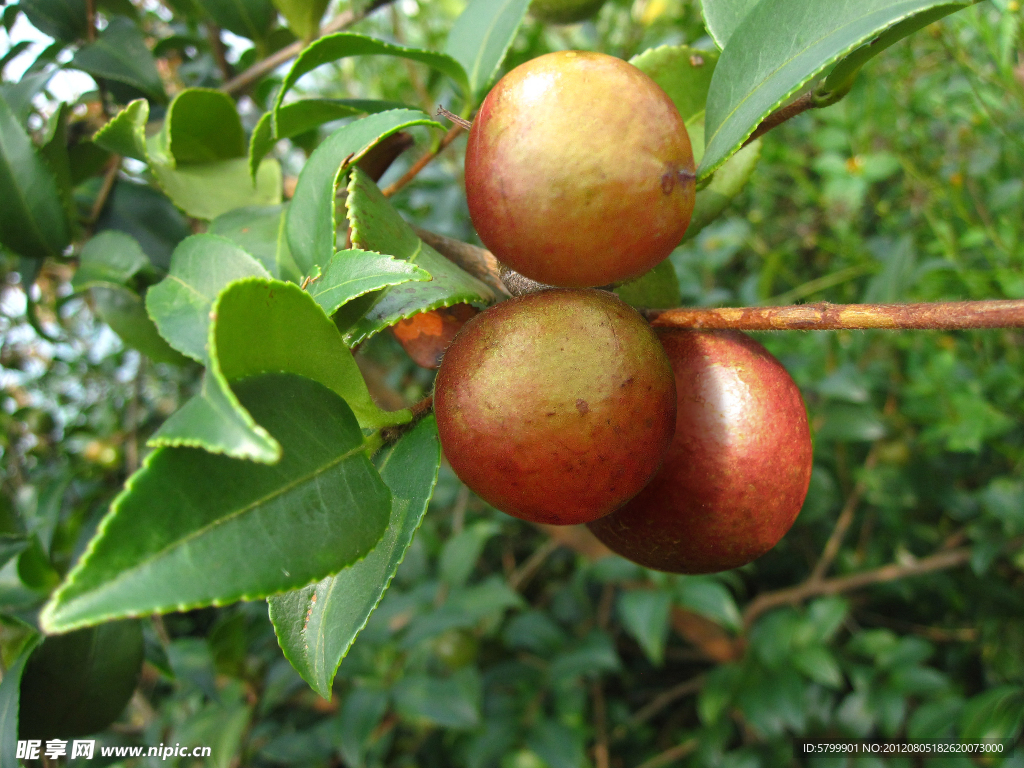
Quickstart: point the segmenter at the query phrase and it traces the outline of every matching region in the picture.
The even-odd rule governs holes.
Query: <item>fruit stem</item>
[[[750,331],[797,330],[853,330],[874,329],[897,330],[952,330],[1024,327],[1024,300],[985,300],[935,303],[839,305],[825,302],[790,306],[705,309],[701,308],[682,308],[663,310],[649,310],[645,313],[653,326],[698,329],[730,329]]]

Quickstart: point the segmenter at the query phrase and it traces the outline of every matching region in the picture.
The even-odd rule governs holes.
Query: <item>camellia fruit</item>
[[[605,291],[551,289],[505,300],[466,322],[445,354],[435,383],[434,406],[442,448],[456,475],[483,499],[501,511],[526,520],[554,524],[576,524],[591,521],[613,511],[639,492],[657,471],[674,432],[676,395],[671,365],[653,330],[635,310]]]
[[[542,22],[550,24],[570,24],[584,21],[596,15],[604,4],[606,0],[532,0],[530,7],[530,12],[533,17]]]
[[[549,285],[569,287],[603,286],[637,277],[654,267],[679,244],[692,216],[695,192],[694,163],[690,141],[683,121],[669,96],[650,78],[628,62],[599,52],[561,51],[537,57],[513,69],[489,92],[472,124],[466,152],[465,170],[467,201],[473,223],[483,243],[503,263],[530,279]]]
[[[752,338],[735,331],[708,332],[658,329],[658,333],[674,369],[677,392],[676,433],[659,472],[642,492],[615,513],[588,525],[596,536],[615,552],[645,567],[669,572],[695,574],[727,570],[747,564],[774,547],[795,521],[807,493],[812,467],[812,445],[804,403],[796,385],[780,362]]]

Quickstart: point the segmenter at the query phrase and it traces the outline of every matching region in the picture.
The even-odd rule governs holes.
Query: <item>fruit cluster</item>
[[[436,380],[434,402],[442,448],[456,474],[483,499],[508,514],[539,523],[585,524],[612,550],[647,567],[679,573],[705,573],[739,567],[771,549],[793,523],[809,486],[812,444],[800,391],[780,363],[758,343],[740,333],[653,329],[639,313],[608,292],[594,288],[632,279],[660,263],[681,241],[694,206],[694,163],[687,131],[672,101],[651,79],[627,63],[599,53],[561,52],[539,57],[513,70],[488,94],[471,128],[466,159],[467,198],[472,219],[483,242],[507,268],[551,287],[504,301],[466,322],[445,354]]]

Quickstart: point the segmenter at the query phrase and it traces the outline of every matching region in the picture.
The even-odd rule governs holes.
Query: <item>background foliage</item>
[[[758,337],[790,370],[806,397],[815,437],[815,468],[808,499],[794,528],[775,550],[744,569],[708,577],[668,577],[607,556],[578,529],[541,530],[489,509],[442,464],[428,509],[389,590],[352,645],[335,678],[289,655],[319,696],[284,658],[263,600],[203,607],[136,622],[142,634],[106,629],[105,651],[145,654],[140,682],[125,711],[99,737],[103,743],[211,745],[211,765],[548,767],[689,765],[742,767],[790,765],[794,737],[1018,738],[1024,721],[1024,338],[1020,331],[784,333]],[[0,561],[2,703],[16,695],[21,666],[35,642],[39,609],[79,559],[111,504],[148,452],[147,439],[202,440],[181,413],[237,396],[232,444],[218,431],[219,452],[271,461],[296,419],[336,418],[351,440],[386,421],[346,365],[297,371],[275,390],[300,390],[306,403],[276,428],[260,414],[259,397],[228,382],[276,365],[235,353],[269,278],[300,279],[325,253],[299,240],[311,229],[281,219],[281,183],[295,206],[319,161],[329,185],[339,161],[366,145],[365,120],[343,135],[283,113],[253,194],[239,202],[223,179],[249,179],[246,139],[272,105],[282,73],[259,80],[237,106],[211,93],[200,114],[231,113],[212,128],[183,123],[178,143],[166,93],[186,87],[213,87],[311,29],[292,2],[277,4],[295,34],[278,25],[270,2],[239,5],[262,13],[239,15],[231,3],[96,4],[107,26],[88,41],[82,18],[45,13],[51,3],[25,0],[5,9],[9,70],[35,63],[2,84],[4,157],[17,159],[9,121],[26,124],[38,146],[66,131],[71,149],[62,202],[95,237],[64,230],[62,211],[34,208],[40,236],[3,252]],[[719,217],[670,257],[684,305],[723,305],[1024,298],[1024,69],[1021,10],[1014,0],[973,5],[893,45],[864,68],[843,100],[792,120],[765,136],[751,180]],[[503,67],[567,46],[628,57],[667,43],[714,51],[697,4],[682,0],[610,0],[593,23],[558,28],[525,19]],[[395,102],[427,112],[486,89],[487,76],[470,74],[464,84],[397,55],[339,58],[294,85],[301,97]],[[390,200],[407,221],[437,233],[473,242],[460,176],[463,136]],[[467,60],[449,36],[464,2],[401,0],[368,16],[349,31]],[[407,407],[429,392],[433,373],[414,365],[390,333],[362,343],[355,358],[372,395],[389,411]],[[383,255],[345,296],[283,291],[279,314],[304,327],[371,290],[416,280],[415,267]],[[428,421],[375,461],[389,490],[396,553],[427,501],[432,477],[389,476],[400,450],[430,452]],[[249,529],[239,522],[235,565],[219,556],[202,561],[210,578],[232,581],[232,600],[278,578],[251,561]],[[356,247],[392,254],[402,235],[382,235],[372,192],[357,172],[348,186]],[[97,96],[121,105],[149,97],[103,130],[128,161],[104,203],[105,152],[94,132],[107,121]],[[58,65],[89,72],[101,83],[59,113],[46,89]],[[225,285],[235,277],[252,278],[194,304],[155,288],[169,271],[185,285]],[[214,486],[207,474],[239,460],[214,456],[174,477],[182,489],[203,496]],[[271,613],[311,607],[309,590],[354,591],[342,574],[272,601]],[[398,157],[379,185],[397,180],[441,132],[414,126],[416,146]],[[347,352],[334,323],[324,323],[308,343],[326,358]],[[369,326],[341,327],[350,343],[403,314],[398,306]],[[316,107],[343,119],[381,106],[334,102]],[[126,597],[137,613],[165,607],[142,587]],[[26,19],[57,44],[19,46]],[[349,635],[331,629],[324,641],[348,646],[363,615],[356,615]],[[455,274],[456,291],[487,298],[486,289]],[[218,27],[232,34],[225,52],[206,33]],[[147,117],[165,120],[163,133],[144,134]],[[265,511],[284,531],[302,521]],[[911,761],[864,759],[856,765],[911,765]],[[194,175],[218,163],[210,188]],[[779,592],[800,585],[805,590],[783,605]],[[206,604],[200,585],[182,604]],[[225,274],[199,274],[214,258]],[[332,254],[335,232],[309,233],[323,239]],[[189,236],[194,262],[177,256]],[[936,768],[974,763],[933,758]],[[239,240],[262,226],[272,237]],[[390,132],[383,117],[370,138]],[[1003,765],[1024,764],[1020,748]],[[867,585],[843,577],[872,573]],[[154,311],[159,299],[178,314]]]

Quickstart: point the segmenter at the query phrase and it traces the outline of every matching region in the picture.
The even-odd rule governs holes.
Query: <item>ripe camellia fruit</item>
[[[676,573],[708,573],[740,567],[772,549],[796,520],[808,488],[812,465],[812,446],[805,407],[797,386],[778,360],[751,338],[734,331],[708,332],[658,329],[658,334],[673,365],[678,393],[676,431],[662,467],[651,483],[626,506],[589,526],[596,536],[615,552],[646,567]]]
[[[552,524],[579,524],[612,512],[641,490],[658,469],[674,432],[676,395],[671,366],[653,330],[635,310],[606,291],[554,289],[505,300],[468,321],[445,354],[435,383],[434,406],[442,448],[456,475],[481,497],[499,510],[523,519]]]
[[[540,56],[513,69],[489,92],[472,124],[467,147],[465,169],[467,200],[473,223],[483,243],[501,261],[522,275],[545,284],[569,287],[601,286],[633,278],[653,268],[679,244],[692,216],[695,192],[694,162],[687,130],[673,102],[651,78],[624,60],[595,52],[563,51]]]
[[[532,16],[542,22],[550,24],[568,24],[580,22],[595,16],[604,4],[605,0],[532,0],[530,7],[530,12]]]

